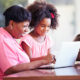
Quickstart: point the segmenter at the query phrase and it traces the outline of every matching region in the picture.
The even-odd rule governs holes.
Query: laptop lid
[[[41,68],[45,69],[44,68],[48,69],[57,68],[61,68],[70,66],[74,66],[78,53],[78,52],[80,48],[80,42],[76,41],[78,42],[66,42],[62,43],[62,45],[60,51],[59,50],[56,56],[56,62],[53,66],[53,64],[49,65],[46,66],[46,65],[39,67]]]
[[[80,42],[64,42],[62,45],[61,49],[57,55],[56,56],[56,64],[55,62],[54,68],[59,67],[65,67],[70,66],[74,66],[78,53],[80,46]]]

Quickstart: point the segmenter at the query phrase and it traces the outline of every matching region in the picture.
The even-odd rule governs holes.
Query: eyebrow
[[[41,25],[46,25],[43,23],[41,23]]]
[[[40,24],[44,26],[46,25],[44,24]],[[49,24],[48,26],[50,26]]]

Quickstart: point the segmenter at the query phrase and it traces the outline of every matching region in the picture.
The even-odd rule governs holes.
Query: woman
[[[27,30],[27,26],[28,27],[31,20],[31,15],[28,11],[21,7],[16,5],[15,5],[11,7],[6,10],[3,15],[5,16],[5,26],[7,27],[1,28],[0,29],[0,72],[2,75],[7,74],[9,74],[22,71],[34,69],[40,66],[45,64],[52,63],[53,61],[52,56],[50,55],[45,56],[44,59],[31,62],[30,61],[28,56],[27,55],[16,41],[15,38],[17,39],[18,38],[22,37],[24,32]]]

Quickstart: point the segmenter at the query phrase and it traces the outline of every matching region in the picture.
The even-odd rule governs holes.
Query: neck
[[[45,34],[44,36],[40,36],[39,34],[34,31],[33,30],[30,34],[33,38],[39,42],[43,42],[45,39]]]
[[[6,27],[4,27],[4,28],[8,33],[12,35],[12,32],[11,34],[12,30],[10,30],[9,26]]]
[[[14,38],[18,38],[16,37],[15,36],[13,30],[8,26],[3,28]]]
[[[42,35],[42,36],[37,33],[37,32],[33,30],[31,33],[32,36],[37,37],[45,37],[45,35]]]

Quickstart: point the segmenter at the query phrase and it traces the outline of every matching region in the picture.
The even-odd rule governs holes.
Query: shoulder
[[[6,38],[6,34],[5,33],[1,31],[1,28],[0,30],[0,41],[7,39]]]
[[[51,42],[51,39],[47,34],[45,40],[49,42],[50,40]]]
[[[25,36],[21,38],[20,44],[22,44],[22,42],[23,42],[29,46],[32,47],[33,43],[34,45],[34,40],[30,34],[26,34]]]
[[[21,43],[23,41],[27,43],[30,42],[28,43],[34,42],[34,41],[33,37],[29,34],[26,34],[25,36],[21,38]]]
[[[48,35],[46,35],[46,40],[45,38],[46,44],[46,46],[49,48],[51,48],[53,45],[54,44],[52,38]]]

